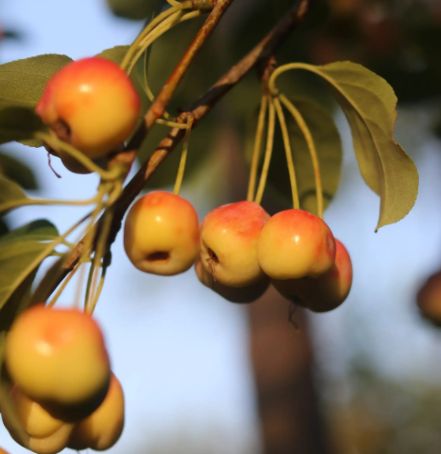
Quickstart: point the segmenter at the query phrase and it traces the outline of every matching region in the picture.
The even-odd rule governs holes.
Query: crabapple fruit
[[[199,260],[195,265],[195,272],[200,282],[214,291],[229,301],[236,303],[249,303],[254,301],[264,294],[269,285],[269,279],[265,276],[252,284],[242,287],[233,287],[222,284],[215,280],[212,274],[206,271]]]
[[[89,315],[77,309],[53,308],[39,304],[23,312],[14,322],[6,338],[5,349],[5,365],[12,379],[26,395],[44,405],[64,408],[71,406],[76,408],[98,402],[104,397],[110,378],[110,363],[102,333],[96,321]]]
[[[17,413],[18,419],[25,435],[19,435],[6,413],[1,414],[5,426],[14,440],[25,448],[29,449],[38,454],[53,454],[57,453],[66,447],[74,427],[74,425],[57,419],[51,415],[38,403],[29,398],[20,390],[15,385],[11,391],[11,397]]]
[[[259,264],[265,273],[272,279],[295,279],[310,276],[317,276],[329,270],[334,263],[335,255],[335,242],[332,232],[324,221],[319,217],[301,209],[288,209],[277,213],[270,218],[263,228],[258,240],[257,251]]]
[[[307,277],[298,279],[278,280],[272,280],[273,284],[279,292],[296,303],[309,309],[315,312],[324,312],[334,309],[344,302],[350,291],[352,283],[352,264],[350,256],[345,246],[340,241],[336,239],[336,252],[334,265],[326,272],[316,277]]]
[[[441,326],[441,271],[438,271],[430,276],[419,290],[417,296],[417,304],[422,316],[436,325]]]
[[[118,379],[112,374],[108,391],[101,405],[90,415],[78,423],[71,435],[69,443],[69,447],[79,450],[89,448],[97,450],[106,450],[115,444],[119,438],[122,432],[124,424],[124,396],[122,387]]]
[[[49,80],[36,107],[36,112],[42,120],[46,124],[63,140],[71,144],[93,159],[104,155],[120,146],[134,130],[140,113],[140,98],[129,77],[118,65],[107,59],[100,57],[90,57],[69,63],[53,75]]]
[[[127,255],[136,268],[142,271],[162,275],[172,275],[183,272],[191,267],[195,260],[199,251],[199,225],[198,216],[192,205],[185,199],[178,195],[164,191],[153,191],[138,199],[129,211],[125,221],[124,232],[124,246]]]
[[[257,242],[262,229],[269,218],[268,214],[259,204],[249,201],[240,201],[221,206],[209,212],[204,219],[201,226],[201,245],[200,260],[204,269],[212,276],[212,280],[218,284],[233,287],[243,287],[248,286],[262,279],[264,275],[257,259]]]

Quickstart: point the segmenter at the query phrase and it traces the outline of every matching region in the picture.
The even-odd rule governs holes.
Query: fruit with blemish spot
[[[192,266],[199,252],[199,223],[197,214],[190,202],[178,195],[164,191],[153,191],[138,199],[130,209],[125,220],[124,233],[124,245],[127,256],[140,271],[161,275],[174,275],[185,271]]]
[[[212,276],[212,280],[218,284],[230,287],[242,287],[249,286],[261,280],[265,277],[257,259],[257,242],[262,229],[269,218],[268,214],[258,203],[247,201],[239,201],[218,207],[207,214],[201,226],[201,244],[200,261],[206,273]]]

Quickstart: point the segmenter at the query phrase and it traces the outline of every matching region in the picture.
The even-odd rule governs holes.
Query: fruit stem
[[[318,216],[323,217],[323,192],[319,160],[312,134],[308,126],[300,112],[288,98],[284,95],[280,95],[280,101],[290,113],[297,124],[306,142],[313,169],[315,184],[317,204],[317,212]]]
[[[267,136],[266,145],[264,153],[264,159],[258,187],[255,199],[257,203],[261,204],[266,183],[273,149],[274,142],[275,122],[275,109],[274,104],[271,99],[269,103]]]
[[[39,206],[52,205],[75,206],[85,206],[93,204],[97,202],[98,198],[99,197],[95,196],[90,198],[81,200],[72,200],[52,199],[48,199],[26,198],[15,200],[11,200],[0,204],[0,213],[13,209],[25,206]]]
[[[260,107],[258,117],[255,134],[254,143],[250,168],[249,181],[248,180],[247,201],[252,201],[254,197],[257,177],[258,167],[260,159],[265,124],[266,114],[268,110],[268,95],[263,95],[261,99]]]
[[[175,14],[177,10],[183,8],[183,5],[179,4],[181,5],[173,7],[167,9],[152,19],[140,33],[133,42],[130,46],[125,55],[120,65],[123,70],[126,70],[135,52],[138,47],[140,42],[156,27],[167,18],[171,15]]]
[[[276,111],[284,145],[286,159],[290,182],[291,191],[293,207],[296,209],[300,209],[300,204],[298,186],[293,158],[292,149],[285,117],[281,103],[279,97],[274,97],[273,101]]]
[[[187,130],[186,130],[181,151],[181,155],[177,175],[175,181],[173,193],[177,195],[180,193],[185,171],[187,161],[190,135],[192,130],[191,127],[193,123],[193,119],[190,117],[188,117],[187,124]]]
[[[52,133],[47,133],[39,132],[35,134],[35,138],[42,141],[55,151],[62,150],[92,172],[96,172],[102,180],[115,180],[121,176],[121,169],[116,167],[114,170],[108,171],[99,166],[83,153],[75,148],[71,145],[61,140]]]
[[[70,273],[66,276],[62,282],[58,287],[55,293],[52,297],[47,304],[47,306],[51,307],[55,305],[59,298],[59,297],[63,292],[77,271],[80,267],[78,262],[74,267]]]
[[[96,246],[93,260],[89,272],[87,291],[87,295],[85,303],[85,311],[92,314],[95,308],[104,283],[104,273],[101,274],[100,282],[97,285],[97,274],[100,267],[103,271],[106,266],[102,261],[108,246],[108,239],[113,218],[113,209],[111,208],[105,212],[102,227],[99,233],[99,239]]]

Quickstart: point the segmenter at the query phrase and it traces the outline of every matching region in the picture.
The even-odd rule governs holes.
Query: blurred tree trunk
[[[263,450],[264,454],[327,454],[333,451],[327,435],[314,382],[314,365],[313,348],[310,337],[307,320],[302,310],[296,310],[290,323],[290,303],[285,300],[274,290],[270,289],[262,298],[249,306],[250,338],[250,354],[255,378],[258,410],[260,415]]]
[[[292,314],[292,305],[271,287],[261,299],[249,305],[249,324],[250,356],[255,378],[257,406],[260,416],[263,454],[332,454],[334,450],[326,429],[314,380],[314,355],[307,318],[303,310],[298,309]],[[227,127],[219,135],[219,147],[228,177],[229,200],[240,200],[246,192],[247,170],[237,132]],[[290,314],[294,317],[290,321]]]

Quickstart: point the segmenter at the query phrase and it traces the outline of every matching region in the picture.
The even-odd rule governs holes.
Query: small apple
[[[77,309],[53,308],[39,304],[26,310],[16,319],[7,335],[5,345],[5,365],[12,379],[28,397],[47,406],[61,407],[67,411],[70,407],[77,408],[94,404],[103,398],[107,389],[110,377],[110,364],[102,333],[96,321],[89,315]]]
[[[11,397],[24,431],[31,437],[40,438],[48,437],[55,432],[66,423],[62,420],[57,418],[52,415],[41,405],[24,394],[17,386],[13,386],[11,393]]]
[[[434,324],[434,325],[441,326],[441,271],[437,271],[430,276],[424,283],[417,293],[417,304],[421,315],[426,319]]]
[[[73,431],[68,445],[70,448],[78,450],[89,448],[96,450],[106,450],[115,444],[118,440],[122,432],[124,425],[124,396],[122,387],[118,379],[112,374],[111,380],[107,394],[100,406],[90,415],[78,423]]]
[[[200,282],[214,291],[229,301],[235,303],[250,303],[260,298],[267,289],[269,285],[269,279],[265,276],[252,284],[242,287],[233,287],[222,284],[214,280],[214,276],[204,269],[200,261],[197,261],[195,265],[195,272]]]
[[[20,390],[15,385],[11,392],[12,401],[15,407],[19,421],[25,434],[24,438],[19,436],[10,420],[6,412],[1,415],[5,426],[14,440],[25,448],[29,449],[38,454],[53,454],[57,453],[66,447],[74,427],[74,425],[57,419],[51,415],[38,403],[29,398]]]
[[[326,272],[316,277],[307,277],[298,279],[278,280],[273,280],[272,283],[281,294],[292,300],[296,303],[315,312],[325,312],[334,309],[342,304],[347,297],[350,291],[352,283],[352,264],[350,256],[345,246],[340,241],[336,239],[336,253],[334,265]]]
[[[162,275],[172,275],[180,273],[190,268],[196,259],[199,249],[199,223],[196,211],[188,201],[180,196],[167,191],[153,191],[138,199],[129,211],[125,221],[124,232],[124,246],[127,255],[136,268],[144,272]]]
[[[296,279],[308,276],[317,276],[329,270],[334,263],[335,255],[335,242],[332,232],[324,221],[319,217],[301,209],[289,209],[277,213],[270,218],[263,228],[257,244],[258,261],[264,272],[272,279]]]
[[[257,242],[263,227],[269,218],[268,214],[259,204],[249,201],[240,201],[220,206],[208,213],[201,224],[201,245],[200,260],[205,271],[211,275],[213,282],[230,287],[243,287],[248,286],[264,278],[264,274],[257,260]]]
[[[118,65],[107,59],[100,57],[90,57],[69,63],[52,76],[49,80],[36,107],[36,112],[47,125],[63,140],[69,143],[86,154],[93,159],[102,156],[119,147],[129,136],[133,131],[136,125],[140,111],[140,99],[129,77]]]
[[[7,451],[1,448],[0,449],[0,454],[9,454]]]

